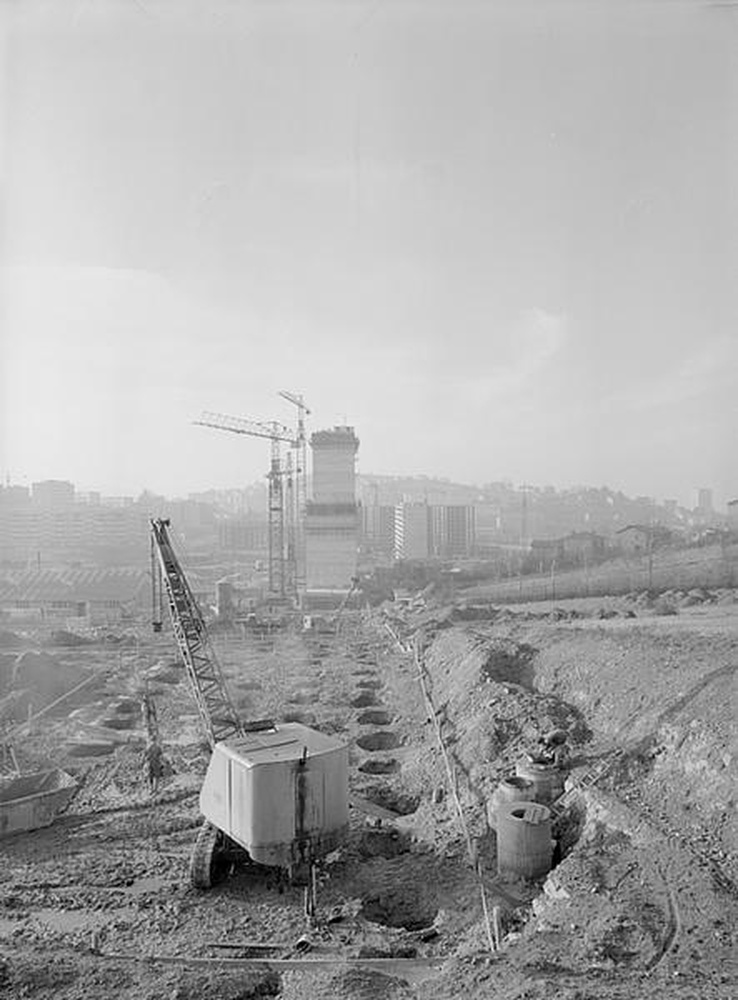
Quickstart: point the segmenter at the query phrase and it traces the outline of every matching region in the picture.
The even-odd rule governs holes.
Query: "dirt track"
[[[549,622],[543,617],[461,625],[435,632],[432,616],[424,616],[424,669],[442,740],[453,764],[464,819],[473,842],[490,905],[498,906],[504,947],[490,955],[477,873],[472,866],[412,657],[400,650],[378,620],[347,619],[339,637],[278,634],[270,641],[223,636],[216,640],[243,714],[301,720],[351,739],[351,791],[397,814],[391,824],[353,810],[350,841],[323,871],[318,926],[306,955],[294,946],[305,930],[300,889],[279,887],[261,873],[243,869],[211,893],[199,894],[188,886],[187,863],[198,820],[197,791],[206,761],[182,671],[163,670],[156,691],[163,740],[174,771],[153,800],[146,784],[138,729],[103,735],[120,742],[117,751],[94,764],[69,813],[47,830],[4,840],[0,891],[0,933],[5,961],[0,974],[0,996],[33,998],[157,997],[457,997],[733,997],[736,985],[729,962],[738,907],[734,794],[738,762],[733,711],[738,613],[731,607],[685,611],[677,617]],[[564,724],[572,735],[574,776],[587,774],[599,759],[612,762],[599,784],[573,794],[562,827],[566,855],[543,885],[501,884],[496,877],[494,835],[487,830],[485,805],[497,783],[544,728]],[[74,719],[62,714],[41,725],[22,749],[29,763],[97,730],[115,698],[137,691],[143,671],[158,659],[173,660],[172,641],[165,636],[124,652],[84,651],[111,668],[111,677]],[[313,969],[190,963],[193,959],[243,959],[254,952],[219,946],[249,941],[281,943],[271,956],[337,960]],[[362,957],[385,963],[339,964]]]

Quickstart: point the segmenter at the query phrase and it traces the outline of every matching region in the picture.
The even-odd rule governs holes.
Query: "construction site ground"
[[[117,997],[141,1000],[244,1000],[251,997],[318,998],[566,998],[728,998],[737,995],[738,840],[735,817],[738,746],[735,727],[738,611],[734,593],[717,603],[695,602],[670,615],[624,599],[519,606],[460,622],[444,607],[343,614],[337,635],[283,630],[267,636],[219,631],[213,638],[243,717],[302,721],[350,741],[351,826],[349,839],[320,867],[317,922],[306,926],[302,889],[244,864],[208,893],[190,887],[187,865],[199,823],[198,794],[208,755],[172,636],[132,633],[123,642],[45,649],[67,682],[95,674],[97,680],[25,730],[15,749],[22,768],[61,766],[77,773],[82,786],[68,809],[50,827],[0,840],[0,997],[65,1000]],[[553,727],[570,733],[570,775],[555,827],[562,855],[547,878],[531,884],[497,877],[494,833],[487,827],[487,804],[500,779]],[[169,772],[153,795],[147,780],[144,721],[135,706],[146,686],[154,698]],[[39,635],[26,633],[13,655],[38,647]]]

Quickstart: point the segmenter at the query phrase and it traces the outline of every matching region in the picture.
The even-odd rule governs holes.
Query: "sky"
[[[738,495],[738,61],[738,4],[668,0],[554,0],[291,3],[261,0],[73,0],[0,2],[0,11],[0,474],[6,482],[69,478],[81,489],[134,495],[146,488],[169,495],[244,485],[267,473],[268,442],[192,425],[203,410],[292,424],[296,413],[278,390],[302,393],[311,410],[309,431],[348,422],[360,436],[359,472],[439,476],[459,481],[601,486],[693,504],[696,487],[713,487],[718,504]]]

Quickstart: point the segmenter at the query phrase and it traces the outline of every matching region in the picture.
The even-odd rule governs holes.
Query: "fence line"
[[[673,589],[688,590],[695,588],[727,588],[738,586],[738,544],[725,546],[716,545],[697,550],[693,549],[671,550],[622,558],[582,568],[557,572],[549,570],[545,573],[493,583],[475,585],[466,591],[467,596],[476,596],[513,603],[540,600],[557,600],[591,596],[622,595],[632,591]]]

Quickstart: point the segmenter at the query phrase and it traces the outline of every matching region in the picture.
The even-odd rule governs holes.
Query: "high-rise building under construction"
[[[358,524],[355,463],[359,442],[352,427],[338,426],[332,429],[314,432],[310,439],[312,454],[312,486],[311,497],[307,503],[305,521],[306,587],[308,600],[312,602],[322,594],[327,596],[348,591],[357,569]]]

